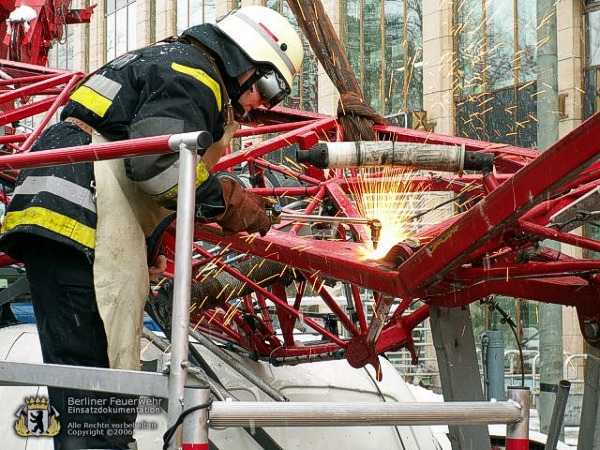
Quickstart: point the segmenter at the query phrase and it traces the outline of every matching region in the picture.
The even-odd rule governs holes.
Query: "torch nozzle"
[[[371,238],[373,245],[373,250],[377,250],[378,245],[381,234],[382,227],[382,223],[377,219],[373,219],[370,224],[371,234]]]

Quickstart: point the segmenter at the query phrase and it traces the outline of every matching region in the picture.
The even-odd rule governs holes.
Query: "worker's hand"
[[[233,109],[231,108],[228,110],[232,112],[229,113],[228,123],[224,128],[224,133],[221,139],[210,146],[203,155],[201,159],[208,171],[215,165],[224,154],[240,125],[233,117]]]
[[[247,191],[235,181],[228,179],[219,179],[221,185],[226,208],[225,212],[214,219],[222,227],[224,232],[229,233],[235,233],[243,231],[250,233],[259,232],[262,237],[270,230],[271,222],[266,213],[266,206],[270,203],[267,199]]]
[[[167,259],[165,255],[159,254],[154,259],[148,269],[150,281],[153,281],[165,271],[167,266]]]

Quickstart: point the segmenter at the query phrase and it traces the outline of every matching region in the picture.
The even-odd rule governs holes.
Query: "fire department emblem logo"
[[[49,400],[44,397],[33,397],[25,399],[25,405],[21,406],[16,415],[18,418],[15,423],[15,429],[17,434],[24,437],[35,436],[55,436],[60,430],[60,423],[58,420],[59,413],[55,408],[51,406]]]

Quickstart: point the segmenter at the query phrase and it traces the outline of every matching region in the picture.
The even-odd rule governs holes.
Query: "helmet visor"
[[[290,90],[283,78],[274,70],[270,70],[256,81],[258,92],[262,98],[268,102],[269,108],[273,107],[280,103],[286,96],[290,94]]]

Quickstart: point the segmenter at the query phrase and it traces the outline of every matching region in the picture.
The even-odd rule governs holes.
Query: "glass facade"
[[[584,79],[584,118],[588,118],[599,109],[598,83],[600,70],[600,1],[588,1],[586,3],[586,8],[584,20],[585,26],[585,56]]]
[[[584,20],[585,28],[585,62],[583,78],[584,86],[584,93],[583,118],[587,119],[600,109],[600,92],[599,88],[600,72],[600,1],[595,1],[587,0]],[[585,235],[593,239],[600,239],[600,227],[589,224],[584,227]],[[591,258],[598,258],[600,254],[591,250],[584,250],[584,256]]]
[[[177,34],[181,33],[188,28],[192,26],[204,23],[213,23],[216,21],[215,14],[215,0],[177,0]]]
[[[135,0],[106,0],[105,8],[106,20],[106,60],[109,61],[127,52],[137,48],[137,23],[136,5]]]
[[[455,3],[454,26],[456,65],[455,81],[456,135],[488,141],[512,144],[528,147],[537,145],[536,103],[535,94],[537,90],[536,49],[537,34],[536,29],[536,0],[518,0],[511,2],[500,0],[462,0]]]
[[[64,25],[62,40],[54,42],[54,43],[48,54],[48,63],[49,67],[70,70],[76,70],[74,62],[74,33],[73,35],[74,25]]]
[[[409,111],[422,110],[423,98],[422,68],[423,64],[422,11],[422,0],[349,0],[341,3],[341,36],[351,66],[359,82],[365,99],[376,111],[385,116],[390,116]]]

